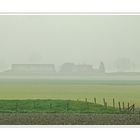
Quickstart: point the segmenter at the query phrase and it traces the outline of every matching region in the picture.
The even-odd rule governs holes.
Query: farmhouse
[[[93,69],[92,65],[82,64],[78,65],[76,67],[76,72],[85,72],[90,73],[88,72],[93,72]]]
[[[93,70],[92,65],[88,65],[84,64],[75,65],[74,63],[64,63],[61,67],[60,72],[65,73],[81,73],[85,72],[90,73],[88,72],[93,72]]]
[[[105,67],[103,63],[104,62],[101,62],[99,68],[95,69],[94,69],[92,65],[86,64],[79,64],[77,65],[73,63],[64,63],[61,67],[60,72],[63,73],[86,73],[84,74],[88,73],[86,74],[91,73],[93,74],[94,72],[94,74],[105,73]]]
[[[61,67],[60,72],[65,73],[71,73],[75,71],[75,64],[73,63],[64,63]]]

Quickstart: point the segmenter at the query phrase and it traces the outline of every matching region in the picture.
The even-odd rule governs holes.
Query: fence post
[[[96,98],[94,98],[94,104],[96,104]]]
[[[103,102],[105,106],[105,98],[103,98]]]
[[[120,102],[118,102],[119,108],[120,112],[121,110],[121,106]]]
[[[115,99],[113,97],[113,108],[115,108]]]
[[[133,104],[133,114],[135,110],[135,104]]]
[[[107,108],[107,101],[105,104],[106,110]]]
[[[105,100],[105,98],[103,98],[103,102],[106,109],[107,105],[106,107],[107,104]]]
[[[87,102],[87,98],[85,98],[85,102]]]
[[[87,101],[87,109],[89,113],[89,103]]]
[[[130,107],[129,101],[127,106],[128,112]]]
[[[103,102],[106,109],[107,107],[107,101],[106,103],[105,98],[103,98]]]
[[[89,110],[89,104],[87,98],[85,98],[85,99],[87,110]]]
[[[123,101],[123,110],[125,110],[125,105]]]

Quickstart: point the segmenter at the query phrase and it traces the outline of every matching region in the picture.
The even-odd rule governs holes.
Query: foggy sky
[[[106,67],[107,71],[116,71],[115,64],[118,58],[126,58],[135,64],[135,71],[140,71],[140,16],[136,15],[137,16],[115,16],[111,15],[105,16],[98,15],[83,16],[79,15],[79,16],[66,15],[64,16],[60,15],[58,16],[54,15],[48,16],[44,15],[40,16],[27,16],[20,15],[16,16],[6,16],[0,15],[0,71],[6,70],[10,68],[11,64],[42,63],[54,63],[59,67],[62,63],[67,62],[73,62],[77,64],[92,64],[95,68],[99,66],[100,61],[103,61]]]

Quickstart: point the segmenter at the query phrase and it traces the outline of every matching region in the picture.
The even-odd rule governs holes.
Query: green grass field
[[[108,105],[112,106],[112,98],[115,98],[116,103],[116,107],[118,105],[118,101],[122,102],[124,101],[126,105],[128,101],[130,104],[135,103],[136,107],[140,107],[140,81],[110,81],[112,80],[107,81],[103,81],[85,80],[45,80],[37,79],[33,80],[21,79],[23,80],[17,79],[16,80],[10,79],[12,80],[1,79],[0,82],[0,99],[6,99],[10,100],[15,99],[56,99],[75,100],[85,100],[86,97],[91,103],[93,100],[95,96],[97,99],[97,103],[102,104],[103,104],[103,98],[105,98],[108,103]]]
[[[106,107],[102,105],[98,104],[96,104],[88,102],[81,101],[63,100],[0,100],[0,113],[111,113],[109,114],[115,113],[122,113],[126,111],[122,111],[120,112],[119,109],[115,109],[112,107]]]

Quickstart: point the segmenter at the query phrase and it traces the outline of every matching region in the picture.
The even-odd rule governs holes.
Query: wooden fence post
[[[85,98],[85,99],[87,110],[89,110],[89,104],[87,98]]]
[[[113,97],[113,108],[115,108],[115,99]]]
[[[106,101],[105,106],[107,109],[107,103]]]
[[[133,104],[133,114],[135,110],[135,104]]]
[[[89,103],[87,101],[87,109],[89,113]]]
[[[103,103],[105,107],[105,98],[103,98]]]
[[[120,102],[118,102],[119,108],[120,112],[121,110],[121,106]]]
[[[127,106],[128,112],[130,107],[129,101]]]
[[[94,98],[94,104],[96,104],[96,98]]]
[[[87,98],[85,98],[85,102],[87,102]]]
[[[105,98],[103,98],[103,102],[106,109],[107,107],[107,101],[106,103]]]
[[[123,101],[123,110],[125,110],[125,105]]]

